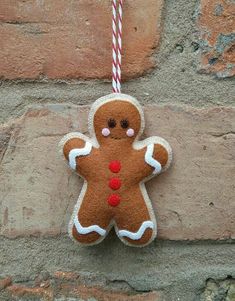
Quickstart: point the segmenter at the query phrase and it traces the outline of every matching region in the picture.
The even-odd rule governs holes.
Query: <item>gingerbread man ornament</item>
[[[72,169],[76,171],[84,180],[84,184],[69,225],[69,231],[70,237],[79,243],[85,245],[97,244],[103,240],[113,226],[118,236],[125,244],[133,246],[144,246],[150,243],[156,237],[157,231],[156,221],[150,200],[146,191],[144,183],[154,176],[166,170],[170,165],[172,158],[171,146],[163,139],[155,136],[141,141],[138,140],[144,129],[144,117],[142,109],[137,100],[130,96],[124,94],[114,93],[99,99],[92,105],[89,115],[89,128],[91,139],[80,133],[70,133],[63,138],[60,143],[60,149]]]

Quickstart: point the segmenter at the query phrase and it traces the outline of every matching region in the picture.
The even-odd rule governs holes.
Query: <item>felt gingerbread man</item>
[[[69,225],[69,233],[71,238],[84,245],[96,244],[103,240],[113,226],[119,238],[128,245],[137,246],[144,246],[148,244],[156,237],[157,229],[156,221],[150,200],[146,191],[144,182],[167,169],[171,163],[172,157],[171,147],[165,140],[159,137],[151,137],[141,141],[137,141],[144,130],[144,117],[143,112],[137,100],[127,95],[114,93],[99,99],[92,105],[89,115],[89,128],[91,139],[80,133],[70,133],[63,138],[60,143],[60,149],[72,169],[76,171],[84,180],[84,184]]]

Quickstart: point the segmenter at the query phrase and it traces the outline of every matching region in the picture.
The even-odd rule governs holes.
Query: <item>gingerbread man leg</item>
[[[147,193],[144,186],[140,189],[139,185],[126,192],[125,196],[120,207],[120,211],[118,211],[115,218],[116,224],[116,231],[121,240],[125,243],[129,245],[138,246],[144,246],[150,243],[156,236],[157,229],[155,217],[152,211],[153,210],[150,201],[147,196]]]
[[[83,189],[86,190],[84,198],[78,201],[77,205],[75,207],[74,211],[69,227],[69,231],[70,237],[74,239],[79,243],[86,245],[90,245],[98,243],[103,240],[108,233],[111,220],[110,212],[106,210],[105,205],[102,201],[102,195],[98,193],[95,189]]]

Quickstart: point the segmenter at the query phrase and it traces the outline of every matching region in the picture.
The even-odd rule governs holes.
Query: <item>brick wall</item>
[[[29,78],[36,79],[41,77],[56,78],[106,78],[110,76],[111,57],[110,53],[111,43],[111,33],[110,26],[111,20],[110,7],[110,1],[84,1],[51,1],[10,1],[4,1],[0,3],[1,38],[4,42],[1,52],[1,76],[7,79]],[[124,23],[124,43],[123,71],[125,77],[134,77],[142,74],[154,66],[152,55],[156,46],[160,40],[161,24],[162,0],[158,1],[148,0],[148,6],[142,0],[132,1],[125,4],[125,17],[128,21]],[[149,22],[144,22],[147,15]]]
[[[143,105],[146,118],[145,136],[158,135],[168,139],[174,151],[174,162],[171,170],[146,184],[157,216],[159,232],[158,240],[145,249],[137,251],[122,245],[112,233],[102,245],[85,250],[73,244],[66,236],[67,226],[73,207],[83,182],[64,165],[57,153],[57,145],[62,136],[70,131],[80,131],[87,134],[87,116],[90,104],[97,98],[110,92],[111,48],[111,3],[107,0],[56,1],[48,0],[1,0],[0,5],[0,74],[1,78],[0,97],[0,220],[0,300],[186,300],[215,300],[220,297],[232,301],[234,296],[235,183],[235,107],[235,3],[231,0],[190,1],[150,0],[126,0],[124,5],[123,52],[123,92],[136,96]]]

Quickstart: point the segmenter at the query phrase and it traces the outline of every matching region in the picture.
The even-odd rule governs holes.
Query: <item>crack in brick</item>
[[[229,132],[221,133],[210,133],[211,136],[219,138],[220,137],[224,137],[228,135],[235,135],[235,131],[227,131]]]

